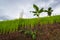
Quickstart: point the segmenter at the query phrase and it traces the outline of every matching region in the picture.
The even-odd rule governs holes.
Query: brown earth
[[[52,24],[45,24],[41,25],[41,24],[34,25],[33,29],[30,25],[30,27],[25,26],[24,28],[20,28],[18,29],[23,29],[27,30],[25,29],[29,30],[33,30],[31,31],[37,30],[36,35],[36,40],[60,40],[60,23],[56,23]],[[29,35],[25,35],[24,33],[17,31],[16,32],[4,34],[0,34],[0,40],[32,40],[31,36]]]

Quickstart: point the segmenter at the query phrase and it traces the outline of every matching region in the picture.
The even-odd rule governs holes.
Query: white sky
[[[52,15],[60,15],[60,0],[0,0],[0,20],[4,19],[2,20],[9,19],[14,19],[19,17],[20,13],[24,12],[23,13],[25,14],[23,14],[23,18],[31,18],[36,17],[32,15],[34,14],[29,12],[29,11],[33,11],[34,9],[33,8],[33,4],[36,4],[39,8],[44,7],[46,10],[48,7],[52,7],[54,11],[53,11]],[[45,14],[41,13],[40,17],[44,16],[48,16],[47,15],[46,13],[43,13]],[[22,11],[22,10],[23,10],[24,11]]]

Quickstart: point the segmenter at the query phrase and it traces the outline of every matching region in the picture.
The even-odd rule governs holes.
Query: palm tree
[[[49,7],[48,10],[44,10],[44,12],[47,12],[48,16],[52,16],[51,15],[53,11],[51,7]]]
[[[43,12],[43,8],[39,9],[39,7],[37,5],[33,4],[33,9],[34,7],[35,11],[29,11],[35,14],[33,15],[38,17],[39,20],[39,18],[40,13],[42,13]]]

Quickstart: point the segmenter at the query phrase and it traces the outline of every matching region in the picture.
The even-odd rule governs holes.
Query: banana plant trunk
[[[38,23],[40,23],[40,17],[38,15]]]

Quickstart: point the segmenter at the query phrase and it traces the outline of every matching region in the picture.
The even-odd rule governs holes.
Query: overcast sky
[[[0,0],[0,20],[5,19],[14,19],[19,17],[22,12],[23,12],[23,18],[31,18],[36,17],[32,15],[34,14],[29,12],[29,11],[33,11],[34,10],[32,5],[35,4],[40,8],[44,7],[46,10],[48,7],[52,7],[53,11],[54,10],[52,14],[53,15],[60,15],[60,0]],[[47,14],[45,13],[43,14],[42,12],[40,16],[42,17],[43,16],[47,16]]]

